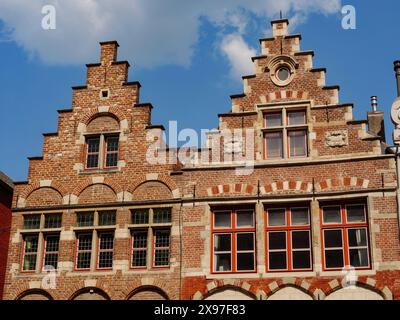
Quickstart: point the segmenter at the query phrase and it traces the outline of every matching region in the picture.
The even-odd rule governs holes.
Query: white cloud
[[[225,37],[222,42],[220,48],[224,55],[228,58],[231,68],[230,74],[232,78],[240,80],[242,75],[249,75],[254,73],[253,66],[250,58],[256,55],[256,49],[249,47],[240,34],[232,34]]]
[[[79,64],[95,61],[98,54],[98,41],[119,40],[121,56],[143,67],[152,67],[168,64],[190,66],[194,46],[198,39],[200,17],[205,17],[224,32],[225,27],[234,27],[240,35],[245,33],[251,14],[267,19],[275,17],[281,9],[286,16],[300,16],[302,21],[311,13],[331,14],[340,10],[341,0],[206,0],[199,1],[177,0],[11,0],[0,0],[0,18],[8,31],[7,37],[25,49],[30,55],[38,57],[46,64]],[[244,53],[253,54],[252,49],[247,46],[242,39],[227,36],[220,47],[229,50],[225,52],[233,67],[232,74],[239,70],[247,70],[239,60],[248,58]],[[57,12],[57,30],[44,31],[41,26],[42,15],[41,10],[43,6],[48,4],[55,5]],[[4,30],[0,30],[0,34],[4,35]]]

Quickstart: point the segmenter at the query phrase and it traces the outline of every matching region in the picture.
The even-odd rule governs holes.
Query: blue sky
[[[270,35],[270,20],[279,16],[279,2],[294,26],[290,32],[303,34],[302,50],[315,50],[314,67],[327,67],[327,85],[341,85],[340,101],[355,103],[354,119],[365,119],[370,107],[370,95],[378,95],[380,109],[385,110],[387,135],[390,143],[393,128],[389,115],[391,106],[396,94],[393,61],[400,58],[400,20],[396,16],[400,10],[400,2],[394,0],[341,2],[337,0],[309,1],[281,1],[247,1],[232,0],[232,8],[229,1],[213,2],[205,1],[206,5],[200,8],[197,1],[167,0],[182,9],[166,11],[156,6],[157,0],[151,6],[136,0],[138,14],[134,23],[126,9],[108,13],[99,26],[97,16],[87,18],[86,10],[101,12],[103,1],[88,1],[97,7],[57,7],[57,20],[60,30],[43,31],[40,27],[41,17],[40,6],[26,8],[20,4],[25,1],[0,0],[0,151],[0,169],[16,181],[27,180],[28,164],[27,156],[42,156],[42,133],[57,131],[57,109],[71,108],[71,86],[85,84],[85,63],[97,62],[99,58],[98,41],[116,39],[121,45],[119,59],[131,61],[130,79],[142,82],[141,101],[153,103],[152,123],[168,125],[168,120],[177,120],[179,129],[192,128],[199,131],[203,128],[215,128],[218,124],[217,114],[230,111],[230,95],[242,92],[241,72],[247,70],[246,53],[256,49],[259,54],[259,38]],[[354,5],[357,11],[357,30],[342,30],[340,7],[345,4]],[[223,46],[233,37],[241,40],[240,52],[232,52],[233,48]],[[79,27],[86,31],[80,33],[66,22],[80,14],[82,20]],[[114,2],[116,8],[123,1]],[[146,24],[155,24],[146,29]]]

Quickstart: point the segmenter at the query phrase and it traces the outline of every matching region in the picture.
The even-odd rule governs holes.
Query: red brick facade
[[[243,172],[243,163],[222,161],[210,163],[206,161],[216,155],[226,156],[226,139],[218,150],[215,143],[223,138],[210,139],[207,147],[198,151],[199,163],[168,162],[164,164],[149,164],[146,157],[148,151],[168,157],[177,153],[168,147],[155,149],[154,142],[146,137],[151,131],[159,135],[164,129],[151,123],[152,104],[139,102],[140,83],[127,81],[129,63],[116,61],[118,44],[114,42],[101,43],[101,62],[87,65],[87,84],[73,89],[72,109],[59,111],[58,132],[44,135],[43,157],[30,158],[28,181],[16,184],[13,202],[13,216],[5,292],[5,299],[185,299],[222,298],[283,299],[366,298],[400,299],[400,287],[397,279],[400,272],[400,254],[396,194],[397,181],[394,155],[385,154],[384,138],[367,130],[368,121],[354,121],[352,113],[353,105],[339,103],[339,87],[325,85],[325,69],[313,69],[313,52],[300,50],[301,35],[287,35],[287,20],[272,22],[274,38],[261,39],[261,55],[253,59],[256,74],[244,77],[244,93],[232,97],[232,112],[219,115],[219,130],[242,129],[241,143],[254,145],[250,152],[241,150],[247,160],[255,160],[251,170]],[[289,208],[285,217],[292,223],[292,207],[308,209],[309,222],[306,231],[309,235],[308,253],[312,263],[303,270],[294,270],[299,254],[294,254],[297,245],[292,238],[297,227],[284,226],[286,238],[285,259],[273,246],[267,235],[278,231],[266,223],[273,208]],[[49,234],[59,236],[58,263],[54,288],[43,285],[44,274],[42,266]],[[351,274],[355,288],[346,290],[342,268],[327,268],[329,259],[339,252],[343,253],[343,262],[369,260]],[[217,248],[220,244],[213,222],[221,211],[232,215],[229,248],[219,255]],[[112,266],[101,268],[101,262],[102,239],[103,234],[113,234]],[[324,208],[333,205],[344,218],[334,228],[323,224]],[[341,231],[342,243],[329,251],[323,240],[329,228]],[[347,226],[343,220],[349,219],[351,204],[365,207],[366,216]],[[109,137],[119,137],[117,162],[112,163],[108,153],[112,149]],[[46,228],[47,215],[62,214],[62,224],[53,228]],[[239,219],[244,211],[253,216],[253,225],[240,230]],[[101,226],[102,212],[115,211],[116,222]],[[253,234],[255,241],[245,250],[240,242],[231,239]],[[282,123],[269,128],[268,116],[279,113]],[[80,224],[80,215],[93,213],[94,219],[89,226]],[[91,254],[85,266],[83,241],[86,235]],[[171,219],[158,221],[157,212],[171,209]],[[143,208],[149,218],[145,222],[131,218]],[[25,225],[34,215],[40,215],[38,224],[31,228]],[[279,136],[278,149],[271,144],[269,132]],[[167,238],[169,234],[170,239],[167,263],[163,260]],[[279,159],[269,157],[276,149],[283,154]],[[356,229],[358,248],[350,234]],[[277,268],[272,265],[283,261],[287,267]],[[251,138],[242,136],[255,130]],[[299,124],[298,112],[305,117]],[[306,147],[299,149],[295,141]],[[144,260],[135,260],[141,253]],[[366,240],[360,240],[365,231]]]
[[[11,209],[13,189],[13,185],[10,179],[0,172],[0,301],[2,298],[5,279],[7,267],[7,256],[9,243],[11,222]]]

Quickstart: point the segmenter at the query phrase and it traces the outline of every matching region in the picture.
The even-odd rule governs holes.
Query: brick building
[[[400,299],[399,275],[400,261],[396,192],[397,188],[395,156],[386,152],[382,111],[368,112],[368,120],[355,120],[352,113],[353,105],[339,102],[339,86],[326,86],[325,69],[313,67],[313,52],[300,50],[301,35],[288,35],[288,20],[272,21],[273,37],[260,40],[261,55],[253,58],[255,74],[243,77],[244,93],[232,96],[232,111],[219,115],[219,131],[210,132],[205,148],[178,150],[169,148],[160,139],[165,127],[151,123],[152,104],[139,102],[140,86],[139,82],[127,82],[129,62],[117,60],[117,42],[101,42],[101,63],[87,64],[87,85],[73,88],[72,109],[59,110],[58,132],[44,134],[43,156],[30,158],[28,181],[16,183],[13,204],[13,215],[5,293],[5,299],[320,299]],[[187,156],[174,161],[178,153]]]
[[[11,222],[11,208],[13,192],[13,184],[11,180],[5,174],[0,171],[0,300],[2,299],[7,263],[7,256],[9,243]]]

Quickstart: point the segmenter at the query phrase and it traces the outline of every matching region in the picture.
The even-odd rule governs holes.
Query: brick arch
[[[315,184],[315,187],[317,191],[323,191],[332,189],[340,187],[348,188],[349,187],[356,187],[364,189],[368,189],[370,181],[367,179],[357,177],[345,176],[346,177],[342,177],[333,179],[326,179],[319,181]]]
[[[149,178],[145,176],[147,175],[142,175],[140,178],[135,180],[133,184],[132,184],[128,187],[127,191],[133,194],[136,189],[141,185],[146,182],[151,182],[149,181],[156,182],[160,182],[164,184],[171,192],[174,192],[175,190],[179,190],[177,185],[175,181],[168,176],[163,174],[159,174],[158,173],[157,178]]]
[[[286,192],[293,191],[302,192],[300,191],[307,192],[311,192],[313,188],[312,183],[304,182],[305,181],[285,180],[279,180],[281,181],[272,182],[260,187],[260,192],[263,196],[264,195],[277,192]]]
[[[142,293],[148,292],[153,294],[152,297],[154,294],[161,297],[165,300],[169,300],[169,298],[166,292],[159,287],[154,285],[144,285],[138,287],[133,290],[126,296],[126,300],[131,300],[134,296],[139,294]],[[149,297],[151,300],[155,298]]]
[[[103,184],[109,187],[113,190],[116,195],[121,192],[123,192],[123,187],[117,182],[115,180],[108,177],[104,177],[104,180],[101,182],[93,182],[93,178],[92,177],[88,177],[76,185],[72,192],[72,194],[78,196],[88,187],[95,184]]]
[[[93,294],[96,294],[102,297],[106,300],[111,300],[110,296],[107,293],[103,288],[95,287],[85,287],[76,291],[70,296],[68,300],[74,300],[81,295],[88,293],[93,290]]]
[[[126,120],[127,118],[124,112],[123,112],[118,108],[114,106],[112,106],[106,111],[102,112],[97,109],[99,108],[93,108],[84,113],[83,114],[79,121],[87,125],[95,118],[99,116],[110,116],[114,118],[118,121]]]
[[[275,294],[281,290],[287,288],[293,288],[298,290],[307,295],[314,300],[316,300],[316,296],[315,296],[314,292],[310,291],[311,284],[306,280],[296,280],[294,278],[292,282],[279,282],[275,281],[269,284],[268,288],[269,290],[267,294],[265,294],[264,298],[268,299]]]
[[[48,300],[54,300],[50,293],[43,289],[29,289],[20,293],[15,299],[16,300],[24,300],[25,297],[32,295],[37,295],[42,296]],[[35,299],[33,300],[37,300],[39,299]]]
[[[253,292],[255,292],[255,288],[248,283],[244,281],[240,281],[240,280],[232,282],[232,280],[215,280],[208,283],[204,291],[203,292],[197,291],[192,297],[193,300],[203,300],[219,292],[223,292],[225,290],[234,290],[239,292],[257,301],[257,295]]]
[[[386,286],[382,287],[378,286],[375,279],[371,278],[367,278],[365,279],[359,279],[355,281],[354,286],[369,290],[381,296],[385,300],[393,300],[393,294],[391,290]],[[315,294],[319,291],[323,296],[325,298],[334,293],[344,288],[341,282],[337,280],[333,280],[324,287],[320,289],[316,289]]]
[[[51,180],[50,184],[45,186],[41,185],[39,181],[33,182],[35,183],[30,184],[20,193],[20,197],[24,198],[26,199],[30,194],[39,189],[43,187],[47,187],[53,189],[58,192],[61,196],[62,197],[66,195],[67,191],[63,184],[59,183],[59,182]]]
[[[212,196],[228,194],[236,193],[237,194],[243,194],[254,195],[257,191],[257,187],[253,185],[249,184],[227,184],[223,185],[216,185],[211,187],[207,189],[207,192],[208,196]]]

